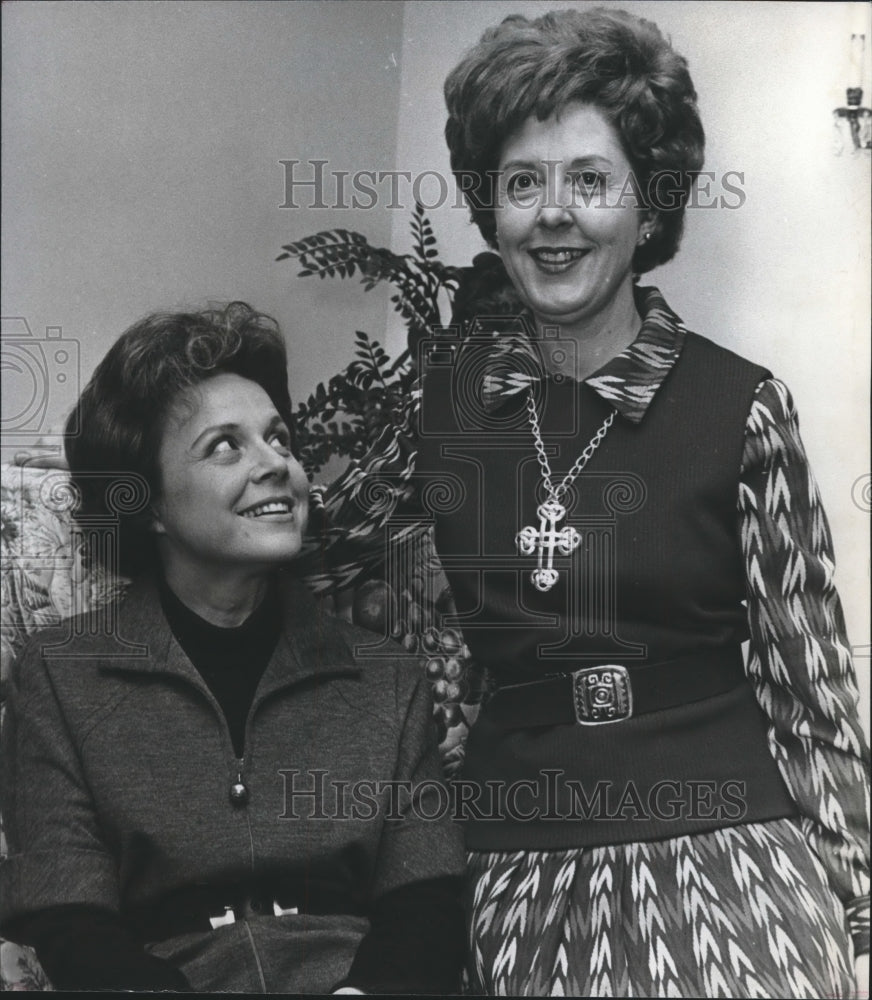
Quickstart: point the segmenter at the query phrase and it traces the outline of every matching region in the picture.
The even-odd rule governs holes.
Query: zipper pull
[[[243,759],[237,759],[237,774],[236,781],[230,786],[229,796],[231,804],[237,808],[241,808],[247,805],[249,798],[249,791],[242,779]]]

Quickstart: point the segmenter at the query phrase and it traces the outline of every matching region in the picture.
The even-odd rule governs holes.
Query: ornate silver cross
[[[552,588],[560,576],[553,566],[555,549],[563,555],[569,555],[577,548],[581,541],[580,534],[571,526],[566,526],[561,529],[556,528],[557,523],[565,517],[566,509],[558,502],[552,498],[539,505],[537,512],[540,519],[539,529],[532,526],[526,526],[516,535],[516,544],[520,554],[530,555],[536,552],[538,556],[538,566],[531,574],[531,581],[538,590],[546,592]]]

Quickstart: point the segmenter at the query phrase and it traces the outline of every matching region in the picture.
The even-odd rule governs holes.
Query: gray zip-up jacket
[[[62,903],[94,904],[125,914],[158,902],[182,887],[242,881],[253,876],[305,885],[329,879],[331,890],[363,905],[394,888],[422,879],[463,873],[462,835],[450,815],[432,719],[432,695],[419,663],[394,645],[321,611],[300,582],[282,577],[283,632],[260,683],[246,722],[244,759],[236,759],[226,722],[216,701],[170,632],[153,580],[135,581],[119,608],[107,609],[93,635],[82,619],[39,633],[28,642],[13,672],[3,736],[2,810],[11,854],[0,864],[0,923]],[[149,946],[151,952],[174,962],[195,989],[324,993],[345,976],[370,922],[354,908],[350,913],[255,915],[212,931],[183,933]]]

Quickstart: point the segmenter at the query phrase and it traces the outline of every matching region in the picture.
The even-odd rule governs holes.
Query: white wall
[[[655,21],[689,62],[707,135],[706,170],[744,172],[745,204],[738,210],[688,211],[685,240],[677,259],[642,279],[660,286],[672,306],[692,328],[770,368],[791,387],[799,411],[803,435],[833,529],[837,560],[837,578],[866,701],[869,689],[869,514],[858,505],[858,480],[869,474],[870,270],[870,157],[834,156],[832,110],[845,102],[851,29],[870,22],[867,4],[726,2],[619,2],[614,5]],[[442,133],[445,119],[442,85],[448,72],[485,29],[512,11],[535,17],[548,10],[573,6],[572,2],[472,2],[449,4],[419,0],[404,7],[403,68],[397,152],[397,165],[418,174],[428,169],[450,171]],[[449,205],[430,211],[444,260],[463,265],[485,246],[465,211]],[[394,217],[394,246],[406,240],[406,218]],[[872,98],[867,52],[865,104]],[[401,332],[394,323],[390,343],[397,343]]]
[[[402,6],[393,3],[151,2],[23,2],[3,6],[3,316],[24,316],[37,336],[53,325],[81,343],[82,375],[87,378],[111,342],[131,323],[149,311],[203,305],[209,300],[242,299],[278,318],[291,346],[291,394],[297,398],[350,361],[354,328],[383,332],[388,298],[337,280],[326,297],[317,279],[297,280],[292,265],[274,262],[282,243],[334,226],[366,229],[378,243],[390,241],[388,213],[279,208],[285,200],[283,159],[328,159],[331,169],[385,169],[394,166]],[[52,388],[45,425],[57,425],[74,401],[76,385]],[[28,392],[32,383],[4,370],[4,416],[22,413],[15,391]]]

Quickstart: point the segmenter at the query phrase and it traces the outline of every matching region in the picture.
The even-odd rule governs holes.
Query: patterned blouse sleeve
[[[784,383],[769,378],[756,391],[746,426],[738,503],[747,581],[747,605],[751,637],[748,671],[758,699],[769,718],[769,746],[799,810],[804,834],[824,866],[833,889],[844,904],[857,954],[869,951],[869,751],[858,713],[859,694],[839,598],[833,582],[834,556],[829,528],[802,443],[793,400]]]
[[[308,584],[317,596],[344,590],[377,573],[385,564],[388,546],[421,533],[427,529],[423,511],[419,503],[415,477],[420,396],[420,384],[416,382],[402,409],[395,413],[393,422],[386,426],[363,458],[352,461],[343,473],[326,487],[316,485],[311,488],[309,530],[302,554],[302,570]]]

